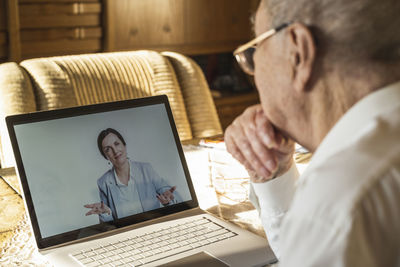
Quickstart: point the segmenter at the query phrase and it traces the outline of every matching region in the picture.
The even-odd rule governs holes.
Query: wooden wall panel
[[[5,31],[1,32],[0,30],[0,62],[5,61],[7,57],[7,50],[8,52],[7,45],[8,47],[7,40],[7,35]]]
[[[101,52],[103,39],[102,22],[102,0],[49,0],[45,1],[39,0],[20,0],[19,11],[20,9],[20,23],[21,27],[22,55],[23,59],[36,57],[97,52]]]
[[[0,31],[5,31],[6,29],[6,18],[7,20],[6,9],[5,0],[0,0]]]
[[[79,14],[97,14],[101,12],[101,3],[72,3],[50,4],[39,4],[21,4],[20,13],[21,17],[30,16],[38,16],[58,14],[78,15]]]
[[[22,42],[35,41],[57,40],[62,39],[100,39],[102,36],[102,27],[80,27],[78,28],[72,28],[50,29],[28,30],[21,30],[21,38]]]
[[[117,34],[118,42],[125,44],[133,44],[136,46],[157,45],[161,43],[167,45],[175,44],[184,40],[184,29],[182,12],[182,8],[184,0],[148,0],[144,1],[136,0],[131,1],[127,0],[114,2],[116,15],[114,24],[117,28]]]
[[[7,39],[6,16],[6,9],[5,0],[0,0],[0,63],[6,61],[7,55]]]
[[[7,57],[7,46],[5,45],[1,45],[0,43],[0,62],[6,61],[5,60]]]
[[[97,26],[101,25],[101,18],[97,15],[75,15],[71,16],[67,15],[60,15],[54,14],[56,15],[40,16],[36,16],[22,17],[20,18],[21,24],[21,29],[29,29],[48,28],[69,27],[90,26]]]
[[[101,51],[102,45],[101,40],[97,39],[93,39],[91,40],[62,40],[44,41],[25,43],[22,44],[23,58],[30,58],[46,56],[66,55],[71,54],[86,53],[90,53],[94,51]]]
[[[8,60],[18,62],[21,60],[21,51],[20,32],[19,9],[18,1],[14,0],[6,0],[7,20],[8,43]]]
[[[1,31],[0,34],[0,45],[5,45],[7,42],[7,36],[5,31]]]
[[[225,52],[232,51],[237,45],[248,40],[252,35],[249,17],[255,9],[257,0],[243,1],[239,0],[155,0],[107,0],[106,5],[110,7],[106,9],[108,33],[106,43],[107,50],[111,51],[139,49],[171,50],[188,54],[196,54]]]
[[[19,0],[19,3],[23,4],[28,3],[42,3],[46,4],[51,3],[68,3],[83,2],[87,3],[92,2],[100,2],[97,0]]]
[[[185,20],[185,38],[188,43],[202,43],[206,42],[219,43],[238,43],[249,38],[251,33],[249,30],[250,27],[249,18],[251,14],[250,5],[251,1],[235,0],[225,0],[221,1],[209,0],[199,0],[195,1],[184,1],[184,14],[190,14],[190,16],[184,16]]]

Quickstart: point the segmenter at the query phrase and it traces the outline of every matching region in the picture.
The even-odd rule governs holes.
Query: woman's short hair
[[[112,128],[108,128],[106,129],[101,131],[98,136],[97,141],[98,147],[101,154],[106,160],[107,158],[102,149],[102,143],[104,139],[108,134],[112,133],[116,135],[121,141],[124,145],[125,147],[126,145],[126,143],[124,139],[120,133],[116,130]]]

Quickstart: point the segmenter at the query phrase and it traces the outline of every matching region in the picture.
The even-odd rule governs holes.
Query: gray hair
[[[315,39],[318,48],[327,49],[332,56],[345,55],[348,60],[359,58],[381,62],[392,62],[400,60],[400,0],[262,0],[267,8],[272,25],[270,25],[275,27],[284,22],[300,22],[310,27]]]

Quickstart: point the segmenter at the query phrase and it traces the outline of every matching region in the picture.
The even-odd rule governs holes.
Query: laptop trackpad
[[[205,252],[200,252],[187,257],[162,265],[160,266],[165,267],[181,267],[185,266],[198,267],[205,267],[203,266],[212,267],[224,267],[229,266],[220,260],[209,254]]]

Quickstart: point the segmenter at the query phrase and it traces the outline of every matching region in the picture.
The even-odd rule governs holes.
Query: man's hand
[[[102,202],[101,203],[97,203],[89,204],[84,205],[85,208],[90,208],[91,210],[85,214],[86,216],[94,214],[102,214],[106,213],[110,215],[111,213],[111,209],[106,205]]]
[[[170,203],[174,198],[173,192],[176,190],[176,186],[174,186],[167,190],[161,194],[157,194],[156,196],[158,200],[159,200],[161,204],[166,205]]]
[[[265,115],[260,105],[256,105],[248,108],[238,117],[234,121],[226,130],[224,139],[226,144],[227,150],[235,158],[246,167],[250,173],[252,182],[264,182],[269,180],[286,172],[291,167],[293,160],[294,146],[294,142],[286,138],[277,130],[274,127]]]

